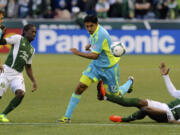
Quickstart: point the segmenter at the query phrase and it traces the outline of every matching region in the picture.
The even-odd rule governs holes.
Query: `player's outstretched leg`
[[[88,88],[88,85],[84,85],[86,84],[80,82],[77,87],[75,91],[72,95],[66,111],[65,116],[64,115],[61,119],[57,120],[57,122],[64,123],[70,123],[72,114],[77,105],[80,101],[81,96],[84,91]]]
[[[74,110],[76,106],[79,102],[81,97],[81,95],[76,95],[78,94],[73,93],[70,100],[69,104],[66,111],[65,116],[64,116],[60,119],[57,120],[57,122],[64,123],[70,123],[71,121],[71,117]]]
[[[137,98],[127,98],[114,95],[106,93],[105,98],[103,98],[111,102],[118,104],[122,106],[129,107],[135,107],[140,108],[147,105],[147,101],[145,100],[144,100]]]
[[[146,115],[146,113],[144,111],[140,110],[127,117],[123,117],[115,115],[110,116],[109,119],[114,122],[131,122],[131,121],[143,119]]]
[[[146,115],[150,117],[152,119],[158,122],[163,122],[164,123],[168,122],[168,119],[166,111],[156,108],[150,107],[144,107],[140,109],[142,110],[142,111],[146,113]]]
[[[102,81],[98,83],[98,85],[97,89],[98,93],[97,96],[98,100],[108,100],[108,101],[116,103],[123,106],[130,107],[135,107],[140,108],[148,105],[147,100],[145,100],[137,98],[128,98],[122,97],[115,95],[106,93],[106,91],[104,87],[103,89],[103,85]]]
[[[10,102],[6,109],[0,114],[0,122],[9,122],[9,121],[6,116],[6,115],[16,108],[21,102],[24,96],[24,91],[20,90],[17,90],[15,93],[16,95]]]

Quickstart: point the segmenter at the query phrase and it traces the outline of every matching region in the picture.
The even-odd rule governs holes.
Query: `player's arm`
[[[1,60],[1,57],[0,60],[0,73],[5,71],[4,70]]]
[[[90,50],[91,44],[87,44],[85,47],[85,48],[86,51],[90,51],[91,49]]]
[[[37,90],[37,86],[35,78],[32,71],[32,68],[31,64],[26,64],[25,66],[26,72],[28,76],[32,82],[33,84],[33,88],[32,92],[35,92],[33,91]]]
[[[18,43],[19,41],[22,37],[22,36],[17,34],[7,38],[4,38],[4,36],[6,32],[6,27],[2,25],[1,27],[0,25],[0,27],[2,31],[2,35],[0,39],[0,45],[5,45],[9,44],[12,45],[16,45],[17,41]]]
[[[72,48],[70,49],[73,54],[86,58],[91,59],[97,59],[99,55],[99,54],[93,52],[87,53],[81,52],[75,48]]]
[[[166,66],[164,62],[162,62],[160,66],[160,70],[165,82],[166,88],[167,86],[168,91],[171,95],[172,96],[176,98],[179,98],[180,96],[180,90],[177,90],[170,79],[169,74],[168,76],[169,70],[169,68],[166,68]]]

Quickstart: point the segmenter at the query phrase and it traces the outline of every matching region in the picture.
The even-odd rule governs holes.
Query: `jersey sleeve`
[[[32,64],[32,59],[35,53],[35,48],[34,51],[32,55],[28,60],[26,63],[27,64]]]
[[[19,43],[19,39],[20,40],[22,36],[20,35],[14,35],[8,38],[5,38],[5,39],[8,45],[9,44],[13,44],[14,46],[18,41]]]
[[[91,47],[92,51],[93,52],[99,54],[101,53],[103,47],[103,43],[104,39],[103,36],[99,36],[96,42],[95,41],[95,45],[92,45],[92,49]]]
[[[169,75],[164,75],[163,77],[168,91],[171,95],[172,96],[176,98],[180,98],[180,90],[177,90],[171,81]]]

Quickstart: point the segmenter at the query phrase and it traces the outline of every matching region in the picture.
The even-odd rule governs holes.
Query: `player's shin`
[[[6,115],[17,107],[21,102],[24,96],[15,96],[10,102],[6,109],[1,113],[4,114]]]
[[[107,100],[118,104],[123,106],[130,107],[139,107],[137,108],[141,107],[140,103],[140,99],[136,98],[127,98],[114,95],[110,94],[108,94],[106,93]]]
[[[73,93],[70,100],[68,107],[65,114],[65,117],[69,117],[67,118],[71,119],[72,114],[76,106],[79,102],[81,97],[81,95],[76,95],[78,94]]]
[[[121,96],[122,96],[128,92],[131,87],[133,83],[133,82],[130,78],[128,81],[119,87],[119,92],[120,90]]]
[[[147,114],[140,110],[127,117],[123,117],[122,120],[122,122],[130,122],[131,121],[143,119],[146,115]]]

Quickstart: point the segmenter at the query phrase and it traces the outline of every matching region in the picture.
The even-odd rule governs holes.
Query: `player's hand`
[[[33,84],[33,87],[32,92],[36,91],[37,89],[37,85],[35,81]]]
[[[3,65],[0,65],[0,73],[4,72],[4,68]]]
[[[164,62],[162,62],[159,68],[160,68],[160,71],[162,75],[167,75],[168,74],[170,69],[168,68],[166,68],[166,66]]]
[[[70,48],[70,50],[73,54],[78,55],[79,54],[79,50],[75,48]]]
[[[85,46],[85,50],[88,51],[92,50],[90,49],[91,45],[89,44]]]

